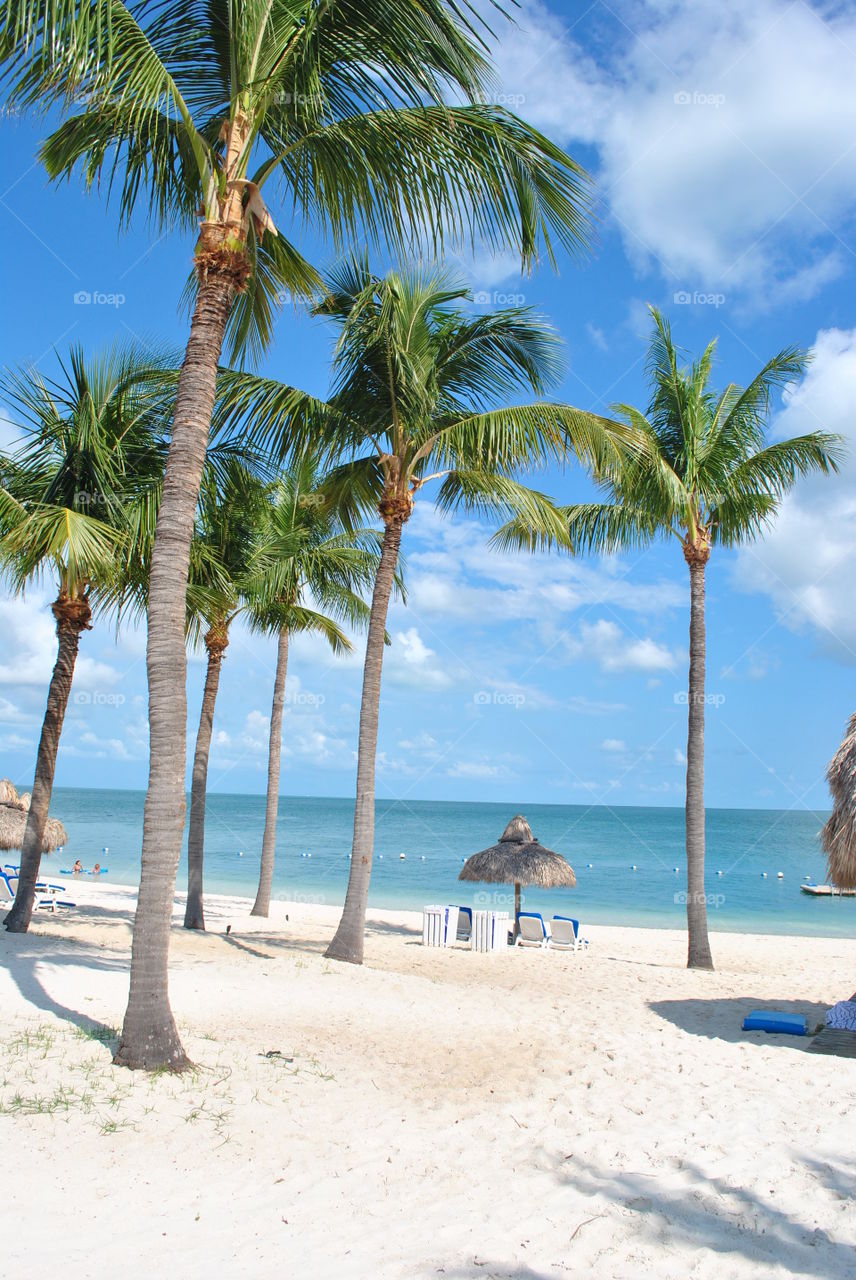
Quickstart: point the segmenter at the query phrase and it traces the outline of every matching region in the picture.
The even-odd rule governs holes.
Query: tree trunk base
[[[714,971],[715,967],[711,956],[705,957],[689,957],[686,968],[691,969],[709,971]]]
[[[324,958],[336,960],[356,965],[362,965],[363,961],[362,938],[359,945],[350,945],[337,934],[331,942],[324,954]]]
[[[269,919],[269,907],[264,908],[255,903],[250,912],[251,916]]]
[[[203,916],[186,916],[183,923],[184,928],[192,930],[205,931],[206,928]]]
[[[167,1071],[178,1074],[192,1068],[194,1064],[186,1055],[174,1025],[162,1028],[156,1033],[148,1023],[148,1031],[137,1036],[124,1030],[112,1061],[114,1065],[125,1067],[131,1070],[158,1071]]]
[[[13,907],[5,917],[3,923],[8,932],[22,934],[27,933],[31,919],[31,912],[24,912]]]

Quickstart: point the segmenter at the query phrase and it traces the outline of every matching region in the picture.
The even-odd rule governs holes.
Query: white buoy
[[[680,867],[676,866],[672,868],[674,873],[678,873],[679,872],[679,868]]]
[[[716,874],[717,876],[721,876],[723,875],[723,871],[721,870],[717,870]]]
[[[311,859],[312,855],[311,852],[307,854],[307,857]]]
[[[811,876],[807,875],[802,878],[806,882],[810,882],[811,880]]]
[[[784,878],[784,873],[780,870],[777,874],[777,878],[782,879]]]
[[[766,878],[768,877],[768,873],[766,872],[762,872],[761,875],[762,878]]]
[[[587,869],[591,869],[593,868],[593,864],[592,863],[588,863],[587,865]]]
[[[423,861],[427,860],[425,858],[425,855],[421,855],[421,860]]]
[[[399,856],[400,860],[405,860],[406,855],[402,852]]]
[[[107,855],[109,851],[109,848],[105,845],[102,849],[102,855]]]
[[[383,860],[383,854],[380,854],[378,855],[380,860]]]
[[[638,870],[637,869],[637,865],[636,864],[632,864],[630,869],[634,871]]]
[[[239,857],[243,857],[243,851],[239,850],[237,856]]]

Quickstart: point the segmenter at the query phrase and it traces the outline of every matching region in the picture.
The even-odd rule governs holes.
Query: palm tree
[[[273,490],[267,519],[261,529],[255,564],[246,584],[250,599],[246,616],[253,629],[277,636],[277,655],[271,715],[265,822],[258,891],[251,914],[268,917],[275,860],[283,719],[290,636],[306,631],[322,635],[336,654],[351,650],[351,644],[338,623],[361,626],[367,622],[369,612],[361,594],[371,589],[378,565],[380,539],[372,532],[344,528],[339,510],[324,488],[324,477],[317,458],[306,454],[295,457]]]
[[[564,535],[556,540],[553,530],[515,519],[498,532],[495,541],[503,547],[563,546],[569,550],[608,553],[649,543],[658,537],[679,539],[690,577],[690,603],[686,809],[688,968],[713,969],[708,934],[705,883],[704,730],[706,644],[705,629],[705,578],[712,545],[733,547],[758,537],[800,475],[837,470],[841,439],[821,432],[767,444],[766,427],[774,392],[803,375],[808,357],[796,348],[786,348],[769,360],[745,388],[730,383],[720,395],[709,386],[717,342],[712,341],[694,364],[682,368],[667,320],[652,306],[654,329],[648,354],[651,397],[646,415],[625,404],[615,409],[634,435],[635,449],[613,455],[600,469],[599,480],[607,500],[563,508]]]
[[[220,673],[233,621],[248,606],[243,591],[266,503],[265,484],[239,460],[233,457],[226,465],[221,477],[210,467],[201,487],[188,588],[188,628],[194,641],[203,641],[207,657],[206,672],[192,771],[190,816],[188,832],[188,886],[184,927],[204,930],[203,875],[205,818],[208,767]]]
[[[441,481],[436,502],[442,511],[457,507],[549,521],[550,503],[514,478],[520,469],[576,450],[595,463],[613,443],[608,423],[563,405],[540,402],[501,408],[503,400],[521,387],[538,393],[561,371],[560,344],[554,332],[527,309],[515,308],[474,316],[461,308],[470,296],[465,288],[444,274],[421,268],[374,277],[365,263],[353,259],[334,271],[327,284],[327,295],[316,311],[336,321],[340,334],[335,352],[333,394],[325,403],[280,384],[238,375],[232,388],[233,409],[254,425],[257,446],[279,440],[289,446],[303,428],[330,442],[333,454],[357,454],[328,479],[329,492],[347,494],[352,504],[378,510],[383,524],[383,540],[370,611],[360,717],[356,801],[350,878],[341,922],[326,956],[362,963],[365,916],[373,853],[375,765],[384,638],[403,530],[412,512],[416,494],[428,481]]]
[[[55,579],[57,591],[52,610],[56,623],[58,647],[39,744],[16,898],[4,924],[11,932],[26,932],[31,918],[62,727],[70,693],[81,633],[92,628],[93,605],[109,606],[121,590],[123,561],[151,525],[165,454],[164,432],[173,391],[153,360],[130,348],[117,347],[87,362],[77,346],[60,366],[62,379],[47,380],[33,367],[5,373],[0,383],[0,393],[23,431],[23,441],[13,456],[0,461],[0,566],[15,592],[44,577]]]
[[[589,228],[588,178],[570,157],[507,110],[484,103],[483,91],[490,74],[485,41],[493,35],[469,0],[338,0],[183,0],[130,4],[115,0],[0,0],[0,55],[13,109],[60,107],[67,116],[41,148],[51,178],[69,177],[79,166],[89,187],[106,175],[126,223],[141,202],[157,224],[199,232],[194,259],[193,314],[174,407],[171,440],[151,568],[147,662],[149,687],[150,773],[144,820],[141,879],[134,933],[129,1000],[116,1062],[131,1067],[182,1069],[187,1063],[170,1009],[167,974],[169,926],[183,831],[186,713],[185,598],[196,504],[216,391],[216,370],[227,331],[237,349],[257,351],[269,341],[276,298],[285,291],[301,297],[317,289],[318,276],[296,246],[279,233],[261,192],[275,179],[298,218],[330,229],[337,247],[361,237],[400,249],[426,237],[433,246],[476,239],[495,249],[513,247],[530,269],[542,250],[554,261],[555,244],[577,252],[585,243]]]

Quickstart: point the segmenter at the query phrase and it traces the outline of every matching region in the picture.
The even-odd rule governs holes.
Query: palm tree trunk
[[[705,828],[704,773],[706,625],[705,620],[705,568],[710,549],[705,548],[688,557],[691,591],[690,648],[686,790],[687,915],[688,933],[688,967],[712,970],[713,964],[708,935],[705,876]]]
[[[212,628],[205,637],[208,661],[194,757],[191,792],[191,805],[188,838],[188,888],[184,928],[205,930],[203,892],[204,837],[208,765],[215,707],[223,658],[228,642],[228,635],[223,629]]]
[[[186,591],[195,511],[215,398],[217,367],[231,307],[240,282],[224,257],[219,266],[213,249],[204,257],[198,254],[199,287],[187,348],[178,383],[172,433],[152,558],[149,591],[147,665],[149,696],[150,750],[149,786],[145,805],[140,887],[133,934],[129,1000],[114,1062],[131,1068],[180,1070],[188,1065],[168,1000],[168,951],[176,875],[181,852],[186,805],[186,664],[185,633]]]
[[[367,639],[359,729],[356,797],[352,854],[348,886],[343,911],[337,931],[326,952],[326,957],[361,964],[363,960],[366,911],[372,864],[374,836],[375,773],[382,665],[389,601],[393,587],[405,516],[399,513],[386,520],[380,560],[374,586]]]
[[[268,917],[274,868],[280,779],[282,728],[288,659],[288,630],[282,629],[279,633],[276,670],[271,714],[266,809],[258,892],[251,912],[253,916]]]
[[[35,773],[23,842],[19,879],[14,903],[4,921],[6,930],[21,934],[27,931],[31,920],[54,778],[59,742],[71,688],[81,632],[91,627],[91,611],[86,597],[70,599],[62,590],[52,607],[56,621],[58,652],[50,683],[45,714],[38,748]]]

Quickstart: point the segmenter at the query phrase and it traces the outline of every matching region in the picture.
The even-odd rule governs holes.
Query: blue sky
[[[568,148],[598,179],[598,241],[590,258],[521,279],[512,262],[476,252],[452,261],[478,292],[498,302],[521,299],[550,318],[566,340],[569,369],[558,394],[581,407],[602,410],[619,399],[643,405],[647,302],[669,313],[677,340],[692,353],[719,335],[718,382],[744,381],[776,350],[794,342],[814,350],[811,372],[777,405],[770,429],[778,436],[821,427],[853,437],[856,396],[856,238],[856,13],[841,4],[677,0],[543,5],[524,1],[515,28],[499,31],[497,96]],[[682,804],[688,591],[683,557],[672,545],[609,561],[506,557],[489,550],[490,528],[437,516],[425,490],[405,537],[410,602],[393,607],[384,679],[377,791],[387,796],[560,803]],[[801,485],[765,541],[738,553],[714,552],[708,579],[708,804],[718,806],[825,808],[824,768],[854,707],[856,460],[838,478]],[[0,200],[7,302],[0,319],[4,363],[35,362],[48,374],[72,342],[92,351],[118,337],[183,344],[187,321],[179,306],[193,244],[179,237],[160,238],[141,221],[121,237],[104,195],[48,185],[35,157],[42,126],[6,116],[2,121],[4,191]],[[100,626],[85,636],[56,772],[58,784],[144,788],[147,770],[144,635]],[[361,674],[359,638],[351,658],[333,661],[317,640],[293,644],[282,790],[292,794],[351,795]],[[48,587],[17,601],[0,595],[0,773],[29,786],[54,649]],[[209,783],[219,791],[262,791],[274,655],[271,643],[236,632],[223,670]],[[266,368],[318,393],[325,390],[331,337],[322,324],[286,308]],[[590,492],[583,473],[540,475],[537,483],[564,501]],[[195,656],[189,666],[191,750],[204,668]],[[313,261],[329,262],[331,247],[292,229]],[[9,422],[0,425],[5,445],[16,435]]]

